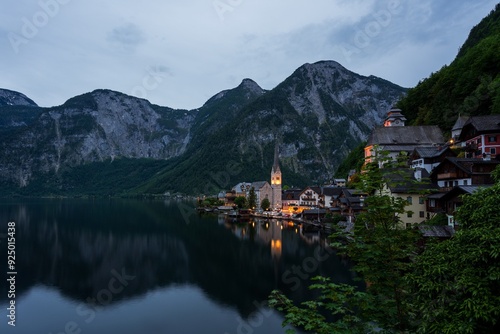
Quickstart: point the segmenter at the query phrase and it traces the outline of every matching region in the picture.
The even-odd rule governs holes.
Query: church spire
[[[279,159],[279,149],[278,142],[277,140],[275,144],[274,157],[274,161],[273,165],[272,170],[273,173],[280,172]]]
[[[273,209],[282,209],[282,175],[279,164],[279,147],[278,143],[280,142],[276,139],[274,155],[274,161],[271,172],[271,177],[272,199],[271,203]]]

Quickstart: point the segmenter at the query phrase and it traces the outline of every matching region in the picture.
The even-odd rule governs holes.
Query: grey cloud
[[[114,28],[108,35],[107,39],[113,46],[118,47],[126,51],[134,51],[136,47],[142,44],[146,41],[144,34],[140,28],[136,25],[132,23],[128,23],[121,26]]]

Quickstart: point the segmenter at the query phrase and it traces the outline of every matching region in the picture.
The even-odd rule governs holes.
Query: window
[[[412,228],[412,224],[410,223],[406,223],[406,229],[411,229]]]
[[[430,199],[429,202],[429,207],[436,207],[436,203],[435,199]]]
[[[419,197],[419,204],[424,204],[425,202],[425,198],[423,197]]]
[[[408,218],[412,218],[413,213],[411,212],[407,212],[407,216]]]
[[[412,197],[410,196],[407,197],[407,201],[411,206],[412,202]]]
[[[419,216],[420,218],[424,218],[425,216],[425,215],[424,211],[419,211]]]
[[[488,136],[488,141],[489,143],[496,142],[496,136]]]
[[[496,148],[490,148],[490,154],[495,155],[496,155]]]
[[[464,185],[468,185],[468,180],[464,180],[463,183]]]
[[[476,142],[478,143],[476,144],[481,144],[481,138],[478,138]]]

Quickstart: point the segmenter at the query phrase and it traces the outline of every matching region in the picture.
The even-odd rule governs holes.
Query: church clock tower
[[[272,209],[282,209],[282,175],[279,164],[279,157],[278,144],[276,141],[274,156],[274,163],[272,167],[271,174],[272,199],[271,203]]]

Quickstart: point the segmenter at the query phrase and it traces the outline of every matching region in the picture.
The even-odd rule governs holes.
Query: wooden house
[[[416,147],[410,155],[409,159],[411,162],[411,168],[416,169],[425,169],[429,173],[443,161],[447,157],[455,157],[456,155],[450,148],[449,146],[425,146],[423,147]]]
[[[473,116],[468,119],[463,126],[458,140],[465,142],[466,152],[466,156],[470,158],[495,159],[498,156],[500,156],[500,115],[490,115],[486,116]]]
[[[491,173],[500,162],[496,160],[486,160],[475,158],[465,158],[447,157],[443,162],[436,167],[434,169],[430,175],[432,181],[445,190],[451,190],[452,187],[457,186],[482,185],[494,183]]]

